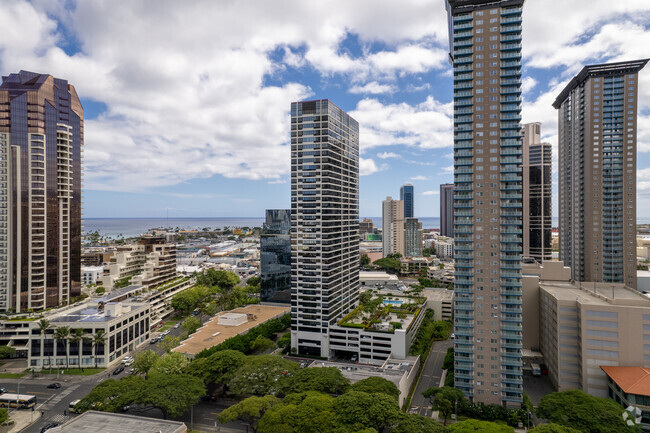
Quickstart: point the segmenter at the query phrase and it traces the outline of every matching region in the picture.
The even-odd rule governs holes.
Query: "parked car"
[[[112,374],[115,375],[117,375],[124,371],[124,367],[122,366],[118,366],[113,372]]]
[[[48,385],[47,388],[52,389],[56,389],[61,388],[61,384],[59,383],[52,383]]]
[[[0,387],[0,393],[4,393],[8,392],[8,389],[3,387]]]
[[[150,340],[150,344],[154,344],[158,342],[158,339],[156,338],[154,338]]]
[[[174,325],[174,329],[178,329],[181,325],[182,324],[178,323]]]

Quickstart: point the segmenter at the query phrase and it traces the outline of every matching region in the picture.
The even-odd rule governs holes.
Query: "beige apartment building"
[[[569,83],[553,103],[559,114],[559,173],[559,219],[560,259],[571,268],[573,280],[618,283],[636,289],[636,162],[638,73],[647,63],[648,59],[586,66]]]
[[[538,350],[542,353],[552,381],[559,391],[579,389],[596,396],[607,397],[608,389],[607,377],[601,366],[634,366],[650,368],[650,300],[635,290],[620,284],[586,282],[574,284],[571,280],[571,270],[560,262],[546,261],[542,266],[534,264],[523,266],[524,296],[524,316],[523,342],[524,349]]]
[[[382,237],[383,257],[397,253],[404,255],[405,251],[405,235],[404,224],[405,220],[404,213],[404,200],[394,200],[389,195],[382,203]]]

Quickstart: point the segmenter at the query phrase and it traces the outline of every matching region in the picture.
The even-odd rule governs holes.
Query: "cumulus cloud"
[[[357,85],[350,88],[348,92],[355,94],[373,94],[394,93],[397,89],[394,85],[384,84],[380,84],[375,81],[373,81],[364,85]]]
[[[359,162],[359,166],[360,176],[364,176],[373,174],[379,171],[387,169],[388,167],[387,165],[383,165],[378,167],[374,161],[374,160],[367,158],[360,158]]]
[[[426,191],[422,192],[422,195],[426,196],[435,195],[439,195],[439,191],[431,190]]]
[[[422,181],[430,179],[426,176],[420,175],[416,176],[409,178],[414,181]]]
[[[393,152],[382,152],[377,154],[377,157],[381,159],[398,158],[401,156]]]
[[[453,109],[451,103],[443,104],[430,96],[423,102],[416,105],[410,105],[405,103],[385,104],[376,99],[368,98],[361,100],[350,114],[360,122],[360,134],[363,138],[361,142],[363,151],[377,146],[398,145],[416,146],[423,149],[448,147],[453,145],[452,124]]]

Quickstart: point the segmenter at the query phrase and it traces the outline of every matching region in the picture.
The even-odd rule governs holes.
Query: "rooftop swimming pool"
[[[402,304],[404,302],[401,300],[383,300],[383,303],[386,304],[392,305],[396,305],[398,306]]]

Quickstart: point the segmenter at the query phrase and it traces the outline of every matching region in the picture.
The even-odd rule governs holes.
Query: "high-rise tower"
[[[414,217],[414,187],[411,183],[407,183],[400,187],[400,200],[404,202],[404,218],[410,218]]]
[[[32,309],[37,310],[68,303],[71,297],[81,294],[81,184],[83,133],[83,109],[74,87],[65,80],[48,75],[22,71],[2,78],[0,89],[0,203],[0,310],[22,312]]]
[[[329,357],[329,327],[357,304],[359,290],[359,123],[327,99],[291,103],[291,280],[292,346],[301,354]]]
[[[266,211],[266,219],[263,225],[260,241],[260,274],[261,278],[260,291],[260,298],[262,302],[273,302],[290,303],[291,281],[291,238],[290,234],[291,224],[291,211],[287,209],[271,209]]]
[[[394,200],[389,196],[382,203],[382,247],[383,257],[397,253],[404,255],[405,251],[404,240],[404,202],[401,200]]]
[[[440,234],[443,236],[454,238],[454,183],[450,184],[440,184]]]
[[[522,210],[521,63],[521,29],[523,0],[447,0],[450,36],[450,57],[454,70],[454,150],[455,212],[454,216],[455,266],[454,322],[455,342],[455,386],[475,401],[497,404],[518,405],[523,399],[522,370],[522,295],[521,290]]]
[[[572,278],[577,281],[622,283],[636,289],[636,150],[638,73],[649,60],[642,60],[586,66],[569,83],[552,104],[559,112],[559,213],[560,259],[572,269]]]
[[[422,239],[422,223],[416,218],[404,218],[404,256],[408,258],[415,257],[422,257],[423,244]]]
[[[550,143],[541,143],[541,123],[530,123],[523,125],[523,250],[524,257],[530,257],[540,262],[552,259],[552,202],[551,198],[552,190],[552,147]]]

